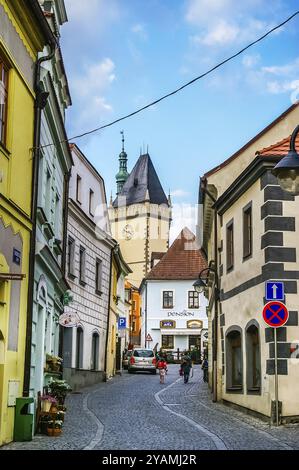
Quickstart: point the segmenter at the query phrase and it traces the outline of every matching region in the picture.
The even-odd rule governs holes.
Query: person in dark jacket
[[[191,359],[187,358],[184,358],[182,363],[181,366],[182,374],[184,377],[184,382],[185,384],[188,383],[190,374],[192,368],[192,364]]]

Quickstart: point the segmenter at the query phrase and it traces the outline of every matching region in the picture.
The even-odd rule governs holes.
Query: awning
[[[167,335],[186,336],[200,336],[202,331],[202,329],[189,329],[185,328],[179,329],[173,329],[169,328],[167,329],[162,329],[160,330],[162,335]]]

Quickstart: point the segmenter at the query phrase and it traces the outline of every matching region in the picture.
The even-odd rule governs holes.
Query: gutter
[[[35,88],[36,96],[35,105],[34,128],[33,163],[32,190],[31,215],[32,223],[32,229],[30,241],[29,266],[29,281],[28,290],[27,313],[26,338],[25,354],[24,375],[23,396],[29,396],[30,386],[31,353],[32,333],[33,310],[34,298],[34,278],[35,262],[36,240],[37,218],[38,195],[39,177],[40,149],[41,122],[42,112],[46,105],[49,93],[43,91],[40,85],[41,69],[42,63],[51,60],[55,55],[57,44],[54,40],[51,44],[51,50],[49,55],[41,57],[36,61],[35,78]],[[31,5],[37,2],[30,0]]]

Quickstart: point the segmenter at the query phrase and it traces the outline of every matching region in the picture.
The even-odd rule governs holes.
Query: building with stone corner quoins
[[[124,149],[124,138],[123,147],[119,157],[119,171],[116,176],[117,188],[117,198],[110,201],[109,214],[111,225],[112,235],[119,242],[124,258],[133,272],[127,278],[135,286],[139,286],[143,278],[147,275],[151,268],[151,252],[166,252],[169,245],[169,233],[171,221],[171,200],[165,194],[149,154],[140,155],[131,173],[127,172],[127,155]]]
[[[202,180],[199,195],[199,235],[202,246],[208,256],[208,262],[218,261],[220,284],[220,299],[218,303],[218,316],[215,317],[215,302],[212,297],[213,287],[209,288],[209,323],[210,327],[209,374],[210,386],[217,390],[216,398],[238,406],[273,420],[275,416],[274,331],[267,326],[262,317],[263,306],[268,302],[265,297],[265,281],[283,281],[285,288],[285,303],[289,311],[289,319],[285,326],[277,329],[278,351],[279,412],[281,421],[299,420],[299,390],[298,373],[299,369],[298,282],[299,263],[298,258],[298,236],[297,231],[299,222],[298,199],[281,189],[271,171],[277,163],[289,151],[290,135],[299,122],[299,104],[294,104],[233,156],[206,174]],[[217,213],[217,247],[214,242],[214,209]],[[216,201],[215,205],[205,189],[209,191]],[[216,379],[212,369],[217,371]]]
[[[78,317],[78,324],[76,328],[64,328],[63,341],[63,357],[64,361],[63,374],[74,390],[103,380],[105,368],[108,321],[112,251],[117,244],[111,237],[108,216],[104,181],[101,176],[90,163],[77,146],[73,144],[71,148],[74,164],[71,174],[69,193],[69,209],[67,243],[66,275],[72,291],[73,301],[66,307],[65,311]]]
[[[204,352],[202,343],[207,341],[201,333],[206,332],[208,321],[206,313],[207,302],[203,294],[200,294],[194,290],[193,284],[198,278],[199,273],[207,267],[205,255],[198,247],[195,236],[188,228],[184,228],[163,257],[155,264],[143,281],[141,286],[142,304],[142,322],[141,345],[159,350],[162,349],[177,358],[176,352],[179,348],[180,354],[186,350],[198,349],[198,358],[202,358]],[[151,341],[146,341],[149,334]]]

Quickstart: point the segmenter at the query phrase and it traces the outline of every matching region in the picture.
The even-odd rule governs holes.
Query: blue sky
[[[224,58],[240,49],[298,9],[298,0],[157,0],[65,0],[69,21],[61,31],[63,52],[74,106],[67,112],[67,127],[69,136],[97,127],[130,112],[200,74]],[[130,170],[134,165],[142,147],[149,145],[149,151],[165,191],[171,190],[174,202],[184,208],[196,203],[199,176],[227,158],[288,107],[299,97],[299,16],[284,28],[211,75],[155,107],[95,135],[75,141],[105,179],[107,194],[115,190],[115,175],[118,168],[118,155],[121,149],[120,130],[124,129]],[[174,230],[178,230],[181,222],[177,221]]]

